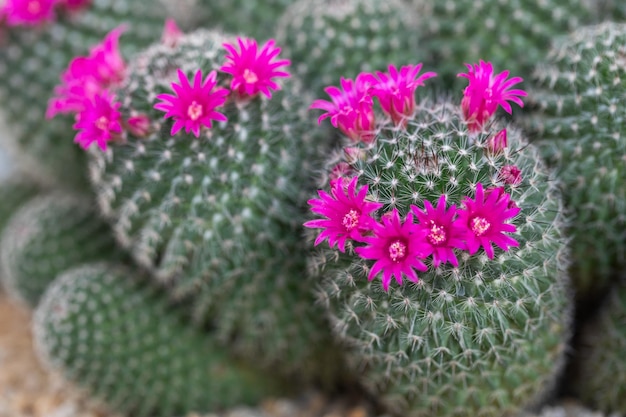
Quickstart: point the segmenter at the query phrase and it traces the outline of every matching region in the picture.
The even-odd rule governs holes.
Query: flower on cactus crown
[[[504,129],[500,130],[497,134],[489,138],[487,142],[487,149],[490,153],[495,155],[501,153],[506,148],[508,143],[507,140],[507,131],[505,127]]]
[[[520,184],[522,180],[521,170],[517,166],[513,165],[506,165],[501,168],[499,174],[499,179],[503,181],[506,184],[515,186]]]
[[[121,114],[118,110],[122,103],[115,101],[115,97],[111,94],[107,93],[102,94],[98,94],[91,100],[87,102],[85,107],[77,116],[77,121],[72,127],[77,130],[80,130],[75,137],[74,142],[79,144],[84,149],[88,149],[94,141],[102,151],[106,150],[108,141],[115,140],[122,133]]]
[[[156,97],[160,102],[154,105],[155,109],[166,112],[164,118],[173,118],[175,121],[171,129],[172,136],[184,128],[186,133],[192,132],[196,137],[200,136],[201,126],[212,127],[212,121],[227,121],[226,115],[214,110],[225,103],[229,90],[221,87],[216,87],[217,72],[214,70],[209,73],[203,82],[202,70],[198,70],[194,76],[193,85],[191,85],[184,72],[178,68],[178,77],[181,84],[171,83],[175,94],[161,94]]]
[[[477,183],[476,192],[475,200],[467,197],[463,200],[464,208],[457,210],[459,224],[465,228],[464,239],[471,256],[482,246],[490,260],[494,257],[493,243],[503,250],[508,251],[510,247],[516,247],[520,245],[515,239],[505,234],[517,231],[516,225],[505,222],[515,216],[521,211],[510,198],[510,195],[505,193],[503,189],[489,192],[483,189],[482,183]]]
[[[384,290],[388,291],[392,276],[395,277],[397,283],[402,286],[402,276],[404,275],[412,282],[420,281],[415,270],[426,271],[427,267],[422,261],[427,255],[429,248],[425,241],[426,231],[413,222],[413,213],[409,212],[403,223],[401,220],[398,211],[394,208],[390,215],[381,217],[381,223],[375,223],[373,230],[373,236],[367,236],[362,239],[368,245],[355,248],[355,252],[362,258],[376,260],[369,273],[368,280],[373,280],[382,270],[382,285]]]
[[[478,131],[494,114],[500,105],[507,113],[511,114],[512,110],[509,101],[517,104],[522,108],[524,104],[520,97],[528,95],[524,90],[518,89],[511,90],[510,87],[524,80],[520,77],[514,77],[507,80],[510,71],[504,71],[494,76],[492,64],[481,60],[477,65],[466,64],[468,72],[459,74],[456,76],[466,78],[470,81],[464,92],[464,96],[461,103],[462,109],[468,126],[471,131]]]
[[[463,240],[464,230],[463,226],[455,219],[457,210],[455,205],[451,205],[446,211],[446,196],[441,194],[435,209],[428,200],[424,200],[424,210],[420,210],[415,206],[411,206],[411,210],[417,217],[419,221],[418,228],[425,231],[425,243],[429,249],[425,255],[433,255],[433,264],[436,269],[442,263],[449,262],[456,267],[458,262],[453,248],[464,249],[465,245]]]
[[[322,190],[318,190],[319,199],[312,199],[308,201],[312,212],[327,217],[323,219],[318,219],[305,222],[304,226],[310,228],[320,228],[324,229],[318,236],[314,243],[316,246],[327,239],[331,248],[336,245],[341,252],[345,252],[346,239],[361,240],[364,233],[370,231],[375,222],[370,214],[383,206],[379,203],[365,201],[369,187],[366,185],[357,190],[357,176],[348,181],[339,179],[331,183],[331,195]]]
[[[55,0],[6,0],[0,9],[0,15],[6,22],[7,26],[36,26],[54,20],[55,16],[54,12]]]
[[[128,129],[131,134],[137,137],[144,137],[148,135],[151,129],[151,121],[149,117],[145,114],[140,114],[138,115],[132,116],[127,119],[126,124]]]
[[[163,30],[161,39],[161,43],[172,48],[176,46],[179,40],[184,34],[178,26],[175,21],[176,20],[169,18],[171,19],[166,19]]]
[[[95,73],[91,74],[102,84],[107,87],[118,84],[124,80],[126,75],[126,64],[119,49],[119,38],[126,29],[126,25],[120,25],[106,35],[103,41],[91,48],[90,53],[88,58],[94,62],[93,66]]]
[[[282,49],[274,45],[275,40],[270,39],[258,50],[257,40],[238,37],[237,42],[239,50],[233,44],[224,43],[224,47],[228,52],[225,58],[228,62],[219,69],[233,76],[230,87],[240,97],[252,97],[260,93],[271,99],[271,90],[279,90],[280,86],[272,79],[279,77],[290,77],[288,72],[279,70],[280,67],[288,66],[291,62],[287,59],[274,60]]]
[[[326,93],[330,96],[332,102],[320,99],[316,100],[310,105],[309,109],[319,109],[327,111],[318,118],[318,124],[328,117],[335,128],[339,128],[343,133],[355,142],[362,141],[370,144],[374,139],[375,120],[372,96],[368,93],[371,86],[371,80],[368,74],[362,73],[357,76],[355,81],[341,77],[341,89],[335,86],[330,86],[325,88]]]
[[[424,86],[424,81],[429,78],[437,76],[435,72],[428,72],[418,76],[423,64],[409,65],[401,67],[400,71],[393,65],[388,65],[388,73],[384,73],[380,71],[376,72],[377,78],[370,74],[365,75],[373,85],[370,92],[373,96],[377,97],[384,112],[390,116],[393,122],[397,125],[403,125],[406,121],[415,111],[415,92],[418,86]]]

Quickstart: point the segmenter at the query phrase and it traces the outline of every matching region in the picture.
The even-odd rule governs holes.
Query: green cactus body
[[[464,64],[488,58],[496,68],[507,68],[513,73],[528,79],[536,62],[541,62],[554,37],[563,34],[592,19],[592,2],[585,0],[494,0],[446,1],[412,0],[413,9],[420,15],[423,22],[418,37],[422,54],[419,59],[429,68],[436,64],[440,77],[436,80],[443,88],[455,90],[463,83],[455,77]]]
[[[5,104],[2,109],[10,128],[6,136],[8,149],[15,154],[24,154],[43,180],[87,188],[88,182],[84,179],[85,163],[84,153],[71,140],[73,118],[58,116],[52,120],[45,120],[47,100],[52,97],[54,88],[60,81],[60,75],[73,57],[87,54],[90,47],[103,39],[105,34],[121,24],[127,24],[127,29],[121,41],[123,55],[128,56],[160,38],[166,16],[163,7],[159,7],[152,2],[119,0],[93,0],[86,8],[69,15],[59,15],[57,20],[40,27],[3,27],[3,38],[0,47],[0,98]]]
[[[0,180],[0,234],[12,215],[19,207],[37,194],[42,190],[42,186],[37,182],[18,173],[14,173],[6,179]]]
[[[625,99],[626,79],[626,25],[608,23],[578,30],[555,46],[546,62],[538,66],[536,73],[536,90],[529,94],[537,110],[528,121],[529,128],[536,132],[543,151],[554,166],[563,184],[565,203],[573,218],[570,229],[573,264],[571,273],[580,302],[590,301],[601,295],[614,275],[626,267],[626,190],[624,186],[626,175]]]
[[[181,313],[170,308],[165,295],[139,279],[138,273],[122,267],[103,264],[87,264],[67,271],[56,280],[43,297],[34,317],[35,344],[43,363],[89,391],[113,409],[137,417],[167,417],[189,413],[215,411],[225,407],[255,403],[270,395],[285,394],[285,389],[275,376],[260,374],[232,360],[225,349],[216,346],[210,335],[184,324]]]
[[[31,307],[35,306],[46,289],[59,273],[82,263],[107,259],[118,259],[122,256],[120,251],[116,251],[116,245],[109,226],[99,218],[91,200],[62,192],[53,192],[35,197],[20,207],[18,211],[14,214],[3,232],[0,242],[0,260],[3,270],[1,278],[8,292],[16,299]]]
[[[626,350],[626,284],[622,281],[614,286],[604,302],[598,315],[589,321],[584,328],[582,334],[582,344],[579,363],[580,373],[574,382],[576,393],[587,404],[597,410],[607,413],[618,413],[622,415],[626,415],[626,373],[623,372],[624,360],[623,354]]]
[[[389,64],[397,65],[414,64],[418,57],[417,29],[418,19],[413,10],[399,0],[299,0],[287,9],[277,24],[277,42],[284,47],[285,55],[291,59],[294,70],[302,81],[305,87],[317,97],[324,96],[324,87],[338,84],[341,76],[353,78],[363,71],[386,71]]]
[[[473,196],[477,182],[489,187],[504,187],[521,211],[513,220],[519,247],[507,251],[497,250],[493,261],[481,250],[473,255],[457,250],[459,266],[444,262],[435,269],[430,258],[424,260],[429,269],[418,273],[420,281],[397,284],[393,279],[388,292],[384,291],[378,277],[368,282],[368,274],[374,265],[356,255],[354,242],[350,241],[343,253],[324,242],[309,259],[310,273],[322,279],[317,296],[327,308],[335,333],[347,346],[346,356],[354,368],[362,370],[365,384],[392,411],[404,417],[429,416],[508,416],[533,405],[549,395],[561,366],[569,332],[570,316],[569,290],[565,274],[567,255],[562,234],[563,224],[560,192],[534,146],[528,144],[518,130],[508,127],[508,147],[498,154],[488,153],[486,144],[501,127],[492,122],[481,132],[469,133],[459,106],[444,102],[420,104],[416,115],[409,119],[406,128],[385,126],[379,130],[372,145],[361,145],[361,157],[352,161],[342,156],[332,159],[329,168],[339,162],[349,163],[360,187],[368,185],[368,200],[384,204],[380,210],[395,209],[404,217],[412,204],[422,210],[424,199],[435,205],[441,195],[445,194],[448,206],[462,207],[463,196]],[[517,166],[522,171],[522,183],[503,185],[500,168],[507,165]]]
[[[305,276],[305,248],[300,237],[304,202],[312,187],[307,186],[319,145],[312,133],[317,131],[303,114],[304,107],[288,82],[269,99],[258,95],[243,105],[230,101],[221,109],[229,121],[216,123],[197,138],[181,131],[174,138],[170,134],[171,122],[160,123],[164,113],[152,109],[157,93],[169,92],[178,67],[187,74],[218,69],[224,62],[223,41],[235,41],[217,32],[201,31],[182,38],[176,50],[156,45],[137,58],[126,87],[119,95],[124,104],[122,111],[135,111],[149,115],[155,126],[154,133],[144,138],[129,137],[128,143],[112,146],[105,154],[97,150],[90,153],[91,177],[99,199],[101,210],[111,221],[119,242],[130,250],[137,261],[152,271],[168,288],[175,300],[187,300],[198,323],[212,323],[218,338],[229,345],[235,353],[269,366],[278,365],[278,370],[290,368],[304,376],[303,366],[317,373],[322,367],[310,360],[314,350],[327,349],[325,325],[314,307]],[[218,72],[218,82],[224,85],[228,74]]]

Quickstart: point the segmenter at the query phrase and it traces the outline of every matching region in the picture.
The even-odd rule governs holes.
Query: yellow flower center
[[[198,103],[194,100],[189,106],[188,109],[187,114],[190,119],[194,121],[198,120],[203,114],[203,109],[202,105]]]
[[[357,211],[353,209],[352,209],[347,213],[345,214],[342,220],[342,224],[345,228],[347,231],[351,231],[357,227],[359,222],[359,215]]]
[[[440,226],[433,222],[431,222],[431,226],[430,231],[427,236],[427,238],[431,244],[435,245],[439,245],[446,242],[447,237],[446,232],[444,227]]]
[[[491,225],[487,220],[481,217],[476,217],[471,220],[471,229],[474,233],[475,235],[479,237],[485,234],[489,229]]]
[[[395,262],[401,261],[406,255],[406,250],[407,248],[405,244],[399,240],[398,240],[389,245],[388,251],[390,259]]]
[[[243,78],[245,79],[246,83],[255,83],[258,81],[258,77],[256,73],[248,69],[245,69],[243,73]]]
[[[109,122],[108,118],[106,116],[102,116],[96,120],[95,124],[96,128],[100,129],[101,130],[108,130],[108,126]]]

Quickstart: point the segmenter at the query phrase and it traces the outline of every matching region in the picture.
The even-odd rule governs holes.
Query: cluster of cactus
[[[11,104],[2,110],[11,127],[8,143],[31,172],[55,187],[25,181],[0,185],[1,228],[0,251],[3,284],[14,297],[37,309],[34,322],[36,345],[42,360],[119,411],[135,416],[169,416],[258,402],[267,395],[285,395],[309,382],[361,385],[394,416],[510,416],[539,405],[555,392],[570,346],[574,301],[597,299],[612,291],[595,332],[584,337],[591,349],[581,366],[578,395],[601,411],[624,411],[622,381],[614,374],[623,337],[623,292],[616,278],[624,267],[626,216],[623,125],[626,27],[616,23],[587,28],[559,41],[548,56],[548,44],[580,24],[622,16],[619,2],[576,0],[445,2],[393,0],[160,1],[158,5],[120,0],[6,0],[0,7],[0,97]],[[509,115],[526,94],[507,71],[530,84],[530,111],[521,127],[494,114],[500,105]],[[35,23],[26,13],[29,1],[47,7]],[[170,12],[184,28],[206,27],[184,35],[171,20],[163,27]],[[469,81],[461,102],[449,97]],[[336,131],[315,126],[327,118]],[[418,85],[426,94],[429,98],[414,100]],[[111,77],[112,82],[93,82],[92,76]]]

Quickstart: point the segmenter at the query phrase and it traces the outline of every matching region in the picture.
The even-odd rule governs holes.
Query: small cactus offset
[[[215,328],[216,337],[231,347],[234,353],[270,367],[307,377],[307,372],[319,373],[324,367],[313,361],[318,353],[327,349],[330,335],[314,306],[305,277],[306,248],[299,237],[313,164],[324,143],[314,136],[316,126],[306,118],[306,109],[290,80],[276,84],[288,75],[284,68],[289,62],[276,56],[280,51],[271,40],[262,46],[248,38],[236,38],[214,31],[198,31],[180,38],[175,48],[157,44],[136,58],[124,88],[116,93],[122,120],[134,113],[145,119],[145,130],[109,144],[104,152],[95,146],[90,151],[90,173],[102,213],[110,219],[119,242],[131,251],[133,257],[167,286],[174,300],[187,300],[198,323],[208,323]]]
[[[0,179],[0,234],[12,215],[20,206],[28,201],[42,190],[42,185],[36,181],[26,176],[22,173],[15,172],[5,179]]]
[[[112,409],[136,417],[169,417],[194,412],[217,411],[225,407],[257,403],[268,396],[286,393],[283,382],[270,375],[260,373],[232,360],[225,349],[217,346],[211,336],[185,324],[181,313],[168,306],[167,297],[142,280],[137,272],[125,267],[108,264],[87,264],[65,271],[49,288],[35,312],[33,327],[35,344],[43,363],[89,391],[93,396],[102,400]]]
[[[593,0],[459,0],[451,1],[409,0],[415,12],[421,16],[422,24],[418,35],[422,60],[426,66],[438,65],[440,77],[437,81],[440,85],[453,91],[463,84],[456,77],[457,69],[465,63],[474,62],[487,55],[496,67],[506,66],[512,73],[526,77],[530,76],[536,62],[541,62],[554,37],[564,34],[582,24],[594,19]]]
[[[0,263],[2,267],[1,279],[4,285],[13,298],[31,307],[35,307],[45,290],[58,274],[74,266],[87,262],[118,258],[122,256],[116,245],[109,226],[97,216],[96,209],[90,199],[59,191],[38,195],[24,204],[18,209],[7,224],[0,240]]]
[[[564,226],[561,198],[555,179],[543,164],[535,147],[529,144],[518,129],[492,120],[498,105],[511,112],[510,101],[520,104],[525,91],[511,88],[522,79],[495,73],[490,63],[482,61],[460,76],[470,79],[461,105],[443,99],[415,101],[415,88],[422,83],[412,66],[385,75],[360,74],[344,96],[354,97],[359,106],[343,106],[339,97],[332,96],[334,103],[317,101],[311,107],[323,109],[350,138],[349,144],[330,159],[323,189],[309,202],[312,212],[321,216],[304,224],[314,232],[317,251],[310,258],[310,273],[320,279],[318,298],[326,307],[336,335],[346,344],[346,356],[353,367],[362,371],[365,384],[392,411],[401,416],[510,416],[550,395],[562,363],[572,317],[566,276],[567,254],[562,233]],[[384,117],[374,111],[374,99],[379,101]],[[359,84],[370,87],[359,91]]]
[[[626,175],[626,135],[625,126],[626,112],[626,24],[605,23],[600,25],[582,28],[557,43],[546,60],[535,70],[536,90],[530,94],[537,110],[528,121],[529,128],[535,132],[542,150],[554,167],[563,184],[565,203],[573,218],[570,229],[573,266],[571,274],[580,302],[596,300],[607,288],[612,278],[626,267],[626,190],[624,186]]]
[[[418,53],[417,30],[419,23],[418,16],[401,0],[297,0],[282,15],[277,25],[277,39],[280,44],[285,46],[285,55],[292,60],[294,70],[306,88],[317,96],[323,95],[325,86],[339,82],[341,76],[353,77],[361,71],[386,70],[389,64],[406,64]]]

